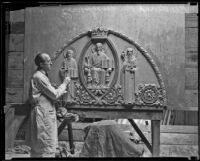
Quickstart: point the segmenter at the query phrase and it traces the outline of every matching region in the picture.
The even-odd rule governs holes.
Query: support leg
[[[71,154],[74,154],[74,147],[75,149],[73,142],[73,137],[72,124],[71,122],[68,122],[67,126],[68,124],[68,132],[69,140],[70,150]]]
[[[159,157],[160,151],[160,120],[152,120],[151,123],[151,128],[152,144],[152,156],[155,157]]]

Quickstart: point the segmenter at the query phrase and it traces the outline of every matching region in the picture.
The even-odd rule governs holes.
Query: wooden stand
[[[162,120],[163,116],[163,109],[157,108],[140,108],[142,107],[131,109],[123,109],[125,108],[121,106],[117,106],[113,107],[111,106],[105,110],[105,106],[104,108],[100,108],[97,106],[90,105],[83,107],[79,105],[74,105],[72,106],[68,106],[68,111],[71,113],[76,113],[79,115],[85,116],[87,118],[95,118],[114,119],[124,118],[128,119],[131,124],[143,141],[152,154],[153,157],[159,157],[160,151],[160,120]],[[151,120],[151,127],[152,141],[152,145],[151,145],[137,125],[132,119],[144,119]],[[71,125],[70,127],[68,123],[68,130],[70,146],[70,149],[74,149],[73,140],[72,130]],[[59,135],[64,128],[63,127],[67,125],[67,122],[64,120],[61,124],[59,128]]]

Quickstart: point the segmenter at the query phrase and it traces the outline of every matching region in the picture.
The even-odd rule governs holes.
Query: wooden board
[[[197,29],[198,25],[198,18],[197,14],[186,13],[185,16],[185,26],[186,28],[190,28],[194,27],[195,28],[196,27]]]
[[[10,34],[24,34],[25,28],[25,23],[23,22],[13,22],[11,23],[10,24]]]
[[[160,132],[163,133],[172,133],[189,134],[197,134],[198,132],[198,126],[187,126],[171,125],[161,125],[160,128]],[[72,128],[75,130],[83,130],[87,125],[88,127],[89,123],[83,123],[77,122],[79,123],[72,123]],[[133,127],[129,124],[117,124],[119,127],[120,128],[124,131],[132,131],[133,129]],[[142,131],[146,132],[150,132],[150,125],[146,125],[138,124],[138,126]]]
[[[25,17],[24,13],[24,9],[22,9],[20,10],[10,11],[10,20],[9,18],[10,22],[24,22],[24,17]]]
[[[6,88],[6,103],[22,103],[23,101],[23,88]]]
[[[197,107],[198,107],[198,90],[196,89],[194,90],[185,90],[185,98],[186,104],[189,108],[190,106],[192,111],[192,107]],[[197,108],[196,112],[198,109],[199,108]]]
[[[186,28],[185,31],[185,40],[186,38],[185,47],[187,49],[193,47],[199,48],[198,47],[198,28]]]
[[[15,139],[13,131],[14,130],[14,126],[13,122],[14,118],[14,110],[13,108],[9,108],[9,109],[6,114],[5,117],[5,150],[7,150],[9,148],[13,148],[14,144],[14,139]]]
[[[186,75],[185,76],[185,87],[186,91],[188,89],[194,89],[192,90],[198,89],[198,69],[196,68],[185,68]]]
[[[21,52],[9,52],[8,55],[8,69],[23,69],[23,54],[25,53]]]
[[[8,78],[7,87],[11,88],[11,87],[15,88],[19,88],[23,87],[23,70],[19,70],[11,69],[9,70],[8,71]]]
[[[184,134],[168,133],[161,133],[160,136],[160,143],[163,145],[198,145],[198,134]],[[148,138],[149,142],[151,142],[151,135],[149,135]]]
[[[9,51],[16,51],[14,52],[19,51],[19,52],[22,51],[23,53],[24,49],[24,34],[10,34],[9,37]]]
[[[110,119],[128,118],[133,119],[142,119],[157,120],[161,120],[163,118],[163,114],[162,111],[137,111],[132,110],[131,112],[129,111],[124,111],[122,110],[116,111],[98,110],[81,110],[75,109],[77,110],[70,110],[71,113],[76,113],[86,118],[104,118],[109,120]]]
[[[196,67],[197,69],[198,61],[198,48],[187,48],[185,52],[186,59],[185,62],[185,67],[187,68],[192,67]]]

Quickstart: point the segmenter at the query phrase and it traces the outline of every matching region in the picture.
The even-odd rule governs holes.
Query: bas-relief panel
[[[57,75],[59,72],[61,81],[66,76],[70,76],[72,80],[68,88],[69,92],[64,97],[62,101],[66,102],[68,104],[91,105],[89,104],[104,105],[130,105],[165,106],[166,102],[166,93],[162,77],[157,66],[149,54],[139,45],[124,35],[111,30],[103,29],[105,28],[97,28],[81,34],[73,39],[69,43],[64,45],[61,49],[58,50],[54,57],[54,63],[53,67],[57,69]],[[89,41],[82,45],[75,45],[76,43],[85,42],[81,37],[85,37]],[[112,40],[114,36],[118,38],[118,45]],[[78,53],[75,47],[79,47],[82,46],[82,51]],[[114,35],[111,40],[110,35]],[[55,75],[51,76],[55,78]]]
[[[164,79],[168,97],[169,98],[168,102],[170,105],[179,106],[183,103],[181,93],[183,93],[184,85],[183,75],[183,68],[179,68],[184,62],[184,15],[187,9],[183,6],[174,5],[173,7],[165,6],[160,7],[158,6],[151,6],[140,7],[132,5],[128,5],[120,6],[120,13],[117,5],[111,6],[106,6],[102,5],[98,6],[87,6],[51,7],[47,8],[33,9],[26,10],[26,19],[28,23],[27,28],[30,28],[27,36],[28,42],[28,47],[25,51],[31,53],[38,51],[46,51],[52,54],[65,43],[80,33],[87,31],[96,26],[104,26],[113,29],[118,32],[128,35],[131,39],[136,41],[144,47],[150,54],[158,66]],[[71,46],[76,49],[79,54],[84,46],[76,47],[73,46],[85,43],[75,43]],[[141,71],[142,75],[149,77],[147,73],[152,73],[151,68],[150,71],[145,74]],[[179,87],[177,87],[177,83],[172,82],[171,79],[179,81]],[[116,45],[119,48],[116,50],[124,51],[123,47]],[[26,59],[29,59],[26,63],[30,63],[30,60],[34,56],[31,56]],[[138,61],[143,60],[142,55],[140,60],[139,58]],[[60,81],[57,76],[56,81]],[[86,41],[87,38],[82,38]],[[115,45],[117,41],[113,42]],[[141,62],[137,63],[141,65]],[[172,58],[176,57],[176,59]]]

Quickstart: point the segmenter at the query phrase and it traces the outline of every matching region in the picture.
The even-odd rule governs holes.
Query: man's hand
[[[70,81],[71,80],[70,77],[65,77],[64,81],[63,82],[67,85]]]

